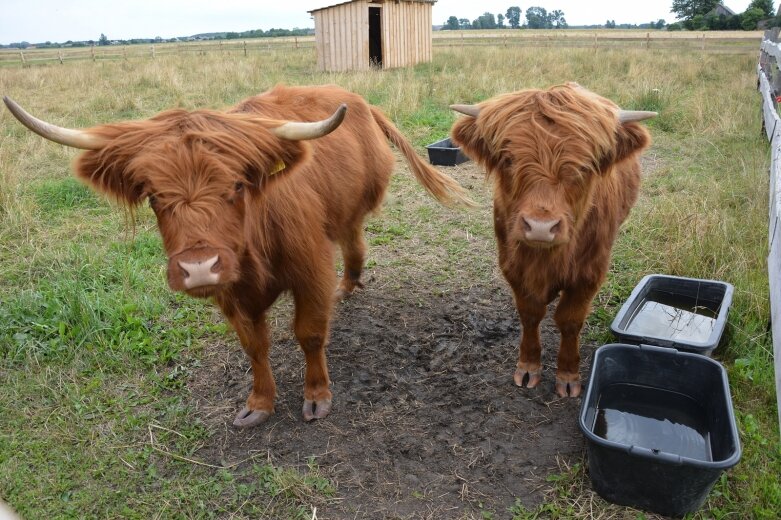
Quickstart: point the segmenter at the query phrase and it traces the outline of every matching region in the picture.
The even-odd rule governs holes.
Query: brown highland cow
[[[573,83],[545,90],[527,90],[498,96],[474,106],[455,105],[451,108],[468,116],[457,121],[452,129],[452,139],[485,168],[494,185],[494,223],[500,267],[512,290],[523,329],[514,381],[519,386],[535,387],[541,381],[541,350],[539,328],[548,304],[559,297],[554,319],[561,333],[555,391],[561,396],[578,396],[581,391],[579,376],[579,336],[591,304],[607,273],[612,246],[619,229],[637,198],[640,181],[640,154],[650,143],[649,133],[637,122],[657,115],[652,112],[621,111],[615,104]]]
[[[458,183],[424,163],[390,121],[360,97],[335,86],[309,87],[279,87],[245,100],[226,112],[207,110],[169,110],[146,120],[102,125],[83,130],[61,128],[34,118],[7,97],[3,99],[13,114],[31,130],[55,142],[86,150],[75,162],[76,175],[94,189],[132,208],[147,199],[156,216],[168,260],[167,280],[171,289],[197,297],[212,297],[236,330],[253,369],[253,386],[244,408],[237,415],[233,424],[243,428],[264,422],[274,411],[276,389],[268,358],[270,342],[265,313],[283,291],[291,291],[295,305],[294,331],[306,359],[303,416],[307,421],[326,417],[332,408],[332,396],[325,354],[334,297],[351,293],[360,283],[366,248],[363,236],[363,219],[381,204],[395,161],[387,140],[396,145],[407,160],[415,177],[435,198],[444,203],[470,203]],[[340,245],[346,269],[338,288],[334,271],[333,243]]]

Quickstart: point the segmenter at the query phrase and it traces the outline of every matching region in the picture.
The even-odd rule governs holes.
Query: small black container
[[[581,406],[579,422],[587,441],[589,472],[594,489],[607,501],[669,516],[681,516],[699,509],[722,472],[738,463],[741,450],[726,372],[719,363],[705,356],[662,347],[610,344],[599,348],[594,355],[589,384]]]
[[[657,345],[708,355],[718,346],[726,326],[728,312],[732,302],[733,285],[721,281],[697,279],[654,274],[645,276],[635,288],[616,316],[611,325],[611,330],[620,343]]]
[[[449,138],[447,138],[431,144],[427,146],[430,163],[434,165],[453,166],[467,161],[470,159],[464,155],[460,148],[454,145]]]

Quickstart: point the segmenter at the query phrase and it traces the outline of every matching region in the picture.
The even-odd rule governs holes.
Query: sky
[[[231,31],[240,32],[255,29],[313,27],[314,23],[307,11],[343,2],[342,0],[63,0],[2,0],[2,14],[0,18],[0,44],[26,41],[30,43],[98,40],[102,32],[110,39],[120,39],[188,36],[199,33]],[[526,8],[532,6],[542,7],[549,11],[556,9],[562,10],[568,23],[574,25],[604,24],[608,19],[621,23],[639,24],[662,19],[669,23],[675,22],[675,16],[669,12],[673,0],[479,0],[440,0],[433,6],[433,20],[435,24],[443,24],[449,16],[473,20],[485,12],[504,14],[509,6],[520,6],[524,20]],[[745,10],[751,0],[725,0],[724,4],[739,13]]]

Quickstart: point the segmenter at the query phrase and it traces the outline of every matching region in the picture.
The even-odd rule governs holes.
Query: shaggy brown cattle
[[[268,358],[270,342],[265,313],[283,291],[291,291],[295,305],[294,331],[306,358],[303,416],[306,421],[328,415],[332,401],[325,351],[334,295],[345,296],[359,286],[366,248],[363,236],[363,219],[382,202],[395,161],[386,138],[401,150],[417,179],[442,203],[469,203],[460,185],[423,162],[389,120],[360,97],[337,87],[279,87],[245,100],[227,112],[170,110],[147,120],[102,125],[85,130],[61,128],[33,118],[7,97],[5,105],[30,129],[56,142],[87,150],[75,162],[76,175],[93,188],[132,208],[147,198],[155,214],[168,258],[167,282],[172,290],[214,299],[236,331],[253,369],[253,387],[245,407],[235,418],[234,425],[245,428],[265,421],[274,410],[276,389]],[[333,242],[341,247],[345,268],[337,289],[334,271]]]
[[[579,336],[593,298],[606,277],[612,246],[620,225],[627,216],[637,197],[640,181],[639,155],[650,143],[649,133],[636,122],[657,115],[652,112],[621,111],[614,103],[572,83],[545,90],[527,90],[499,96],[474,106],[454,105],[453,109],[468,115],[456,122],[452,130],[452,139],[483,166],[494,181],[494,222],[500,266],[512,289],[523,329],[514,381],[519,386],[535,387],[541,380],[541,352],[539,326],[549,303],[559,296],[554,318],[561,334],[555,391],[562,397],[579,395]]]

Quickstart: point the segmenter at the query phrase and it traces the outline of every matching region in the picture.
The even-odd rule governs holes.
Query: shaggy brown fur
[[[470,203],[458,183],[424,163],[389,120],[360,97],[335,86],[313,87],[276,87],[226,112],[170,110],[145,121],[103,125],[86,131],[108,141],[101,150],[84,152],[76,162],[76,174],[96,189],[132,207],[147,197],[155,213],[169,260],[168,281],[173,290],[182,290],[196,297],[213,297],[237,332],[252,365],[254,384],[245,409],[236,417],[235,425],[250,426],[262,422],[274,411],[275,385],[268,358],[269,334],[264,316],[281,292],[291,290],[295,304],[294,330],[306,358],[303,416],[307,420],[325,417],[332,407],[325,351],[335,291],[340,295],[350,294],[360,283],[366,248],[363,236],[363,219],[381,204],[395,161],[386,138],[400,148],[415,176],[441,203]],[[343,124],[327,136],[308,142],[282,140],[268,131],[287,120],[310,121],[327,119],[342,102],[349,106]],[[219,283],[188,289],[184,282],[188,266],[218,258],[206,275],[219,277]],[[345,263],[344,277],[336,289],[332,243],[340,245]]]
[[[479,117],[462,117],[452,128],[452,139],[464,148],[465,152],[485,166],[494,183],[494,222],[500,266],[513,291],[523,330],[515,379],[517,385],[537,386],[541,376],[539,325],[545,314],[547,304],[560,296],[554,319],[561,331],[556,390],[562,396],[579,394],[579,335],[593,299],[605,278],[615,236],[637,198],[640,182],[639,154],[651,143],[649,133],[638,123],[619,124],[615,104],[573,83],[544,90],[527,90],[499,96],[481,103]],[[529,239],[534,222],[545,222],[550,240]]]

